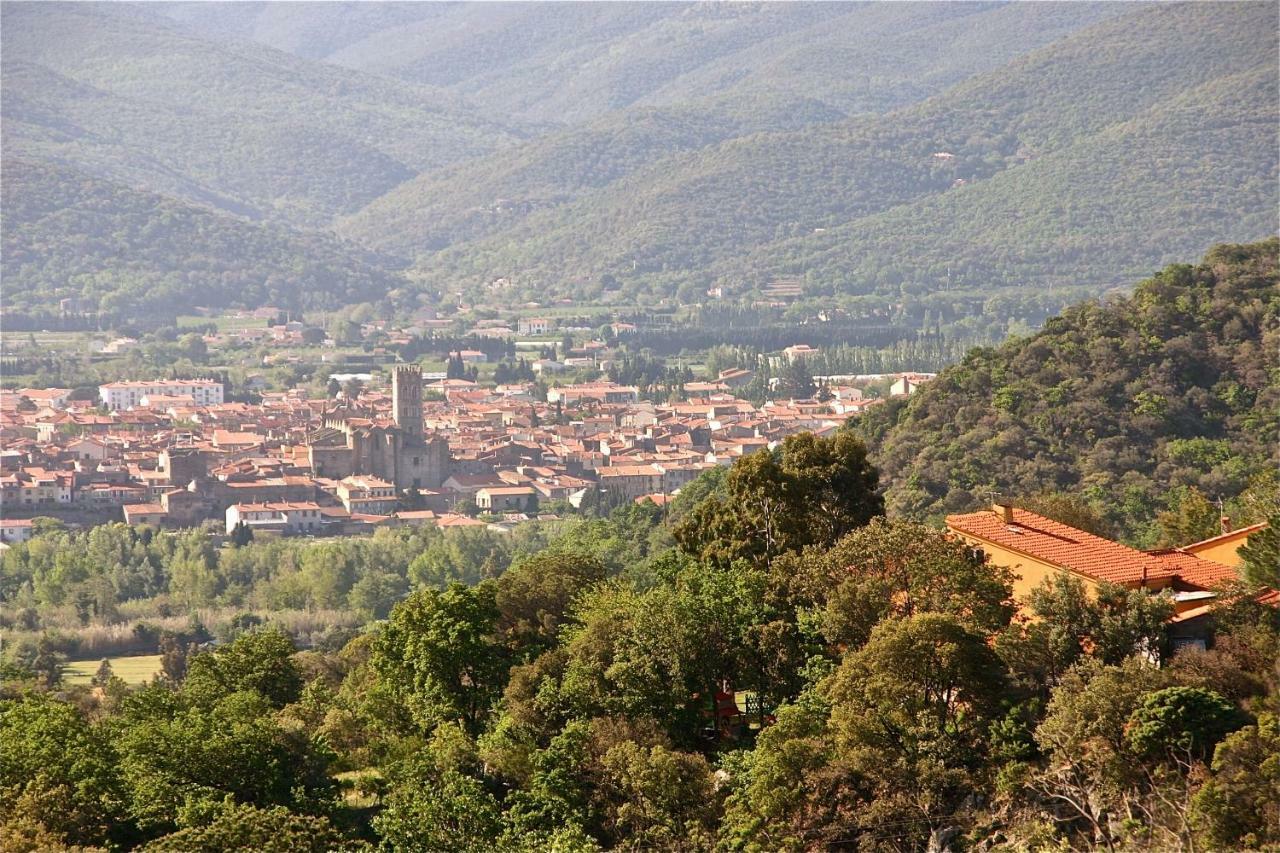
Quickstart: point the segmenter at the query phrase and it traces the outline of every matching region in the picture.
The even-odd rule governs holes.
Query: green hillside
[[[1139,531],[1191,486],[1210,498],[1232,499],[1256,476],[1275,469],[1280,453],[1280,239],[1259,244],[1216,246],[1198,266],[1174,265],[1139,285],[1132,296],[1082,304],[1049,321],[1039,334],[993,349],[979,348],[910,397],[887,404],[864,417],[857,426],[869,440],[885,486],[888,513],[926,518],[977,507],[994,491],[1012,498],[1056,490],[1080,494],[1121,529]]]
[[[1153,252],[1139,228],[1128,228],[1118,249],[1131,263],[1149,264],[1171,252],[1199,252],[1217,236],[1250,238],[1275,218],[1274,163],[1266,157],[1277,145],[1264,131],[1280,112],[1275,91],[1247,74],[1272,67],[1277,47],[1271,7],[1264,4],[1205,4],[1142,9],[1092,27],[914,107],[883,116],[734,139],[694,151],[677,152],[556,207],[536,207],[508,228],[419,258],[428,283],[479,282],[502,276],[568,294],[604,274],[616,276],[632,296],[667,295],[686,283],[694,294],[720,274],[731,288],[756,269],[770,270],[774,243],[786,261],[809,252],[806,234],[830,240],[843,225],[861,240],[863,220],[957,194],[977,201],[965,214],[985,232],[990,226],[998,281],[1038,289],[1045,281],[1013,278],[1020,271],[1000,261],[1009,251],[998,230],[1005,217],[1046,204],[1035,192],[1052,180],[1073,186],[1071,169],[1105,160],[1124,173],[1092,176],[1092,210],[1145,210],[1147,225],[1162,217],[1167,187],[1186,181],[1197,199],[1209,191],[1233,194],[1222,215],[1188,227],[1184,218],[1158,224],[1170,232]],[[390,198],[362,214],[354,234],[400,254],[418,254],[438,244],[428,228],[414,227],[414,205],[399,206],[384,219],[374,215],[390,207]],[[1249,133],[1244,163],[1217,154],[1214,134],[1184,133],[1176,118],[1191,111],[1202,128],[1241,127]],[[1066,207],[1041,212],[1034,224],[1047,232],[1108,231],[1106,221],[1075,221]],[[918,240],[898,240],[894,251],[931,258],[944,254],[945,231],[925,228]],[[1114,283],[1115,268],[1087,261],[1070,272],[1076,282],[1096,288]],[[842,292],[866,292],[878,283],[845,278],[835,283]],[[881,255],[852,255],[858,266],[882,266]],[[808,274],[805,264],[787,263],[779,272]],[[1003,185],[1018,201],[998,207]],[[424,220],[467,218],[433,211]],[[1233,87],[1252,87],[1244,103]],[[435,194],[438,206],[455,196]]]
[[[664,108],[637,108],[612,114],[583,127],[553,133],[524,144],[406,181],[337,226],[344,234],[363,243],[387,248],[408,256],[488,235],[518,224],[535,211],[553,209],[595,189],[605,187],[671,153],[691,151],[755,132],[835,121],[843,115],[817,101],[763,98],[749,101],[727,100]]]
[[[319,224],[340,213],[352,211],[419,172],[493,150],[514,139],[503,127],[480,119],[455,95],[308,61],[251,43],[216,43],[191,36],[174,25],[113,4],[5,3],[3,7],[4,145],[6,152],[34,160],[66,163],[98,175],[250,216]]]
[[[972,74],[995,67],[1024,52],[1120,10],[1107,4],[1008,5],[992,3],[947,4],[757,3],[715,4],[660,3],[581,4],[462,4],[421,13],[423,20],[400,23],[388,12],[388,25],[327,55],[332,62],[455,89],[501,116],[547,123],[581,123],[622,107],[670,105],[728,94],[749,99],[766,94],[816,98],[845,113],[879,111],[916,101]],[[337,30],[373,29],[372,12],[362,10],[334,25]],[[253,35],[282,47],[279,11],[261,15],[275,19]]]
[[[659,107],[639,106],[402,184],[340,226],[351,237],[409,256],[495,233],[522,223],[529,214],[564,205],[638,171],[641,187],[674,171],[679,181],[690,163],[665,159],[759,132],[796,130],[813,125],[834,123],[849,113],[877,113],[922,100],[973,74],[991,69],[1119,7],[1095,5],[884,4],[869,6],[829,4],[855,12],[797,30],[785,30],[759,44],[706,63],[657,87],[638,102]],[[547,69],[526,69],[524,76],[509,81],[503,92],[542,79]],[[590,74],[576,84],[608,85],[606,76]],[[802,148],[830,144],[801,137],[796,144]],[[770,162],[774,173],[789,166]],[[736,157],[712,150],[711,157]],[[637,191],[631,186],[618,188],[624,194]],[[625,38],[616,51],[626,55]],[[795,6],[776,4],[775,11]]]
[[[6,155],[0,177],[3,236],[0,271],[4,281],[5,312],[40,311],[66,297],[82,297],[85,308],[128,317],[153,317],[181,313],[196,305],[219,307],[236,306],[329,307],[377,299],[399,283],[366,254],[324,235],[301,234],[279,226],[249,222],[57,166],[30,163]]]
[[[1108,286],[1121,285],[1220,240],[1247,241],[1276,231],[1278,194],[1276,88],[1273,70],[1263,68],[1217,79],[1084,140],[977,182],[830,229],[824,234],[765,244],[715,270],[718,277],[761,284],[779,276],[803,276],[811,293],[851,292],[914,293],[991,294],[1007,288],[1023,291],[1028,283],[1053,289],[1091,285],[1095,293]]]

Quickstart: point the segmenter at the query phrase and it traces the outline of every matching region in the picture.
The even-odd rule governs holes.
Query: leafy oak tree
[[[460,721],[476,732],[501,692],[509,666],[509,655],[496,633],[499,616],[494,582],[484,582],[472,588],[455,583],[443,591],[421,590],[396,606],[374,642],[371,663],[388,685],[404,700],[420,725],[428,729],[446,721]]]
[[[788,436],[776,451],[761,450],[737,462],[725,477],[723,489],[712,494],[685,516],[675,529],[676,542],[689,554],[726,565],[739,558],[764,566],[783,553],[798,551],[807,546],[830,547],[846,534],[883,513],[883,501],[877,492],[878,472],[868,461],[865,444],[851,433],[841,432],[830,438],[820,438],[808,433]]]

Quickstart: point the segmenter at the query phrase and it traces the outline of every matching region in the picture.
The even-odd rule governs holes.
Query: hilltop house
[[[1091,592],[1104,582],[1135,589],[1170,592],[1176,607],[1175,621],[1186,617],[1214,599],[1213,587],[1238,577],[1234,567],[1204,558],[1185,549],[1141,551],[1077,529],[1029,511],[997,503],[990,509],[946,518],[947,529],[953,536],[984,553],[993,565],[1009,568],[1015,573],[1014,594],[1020,601],[1044,581],[1062,572],[1081,580]]]

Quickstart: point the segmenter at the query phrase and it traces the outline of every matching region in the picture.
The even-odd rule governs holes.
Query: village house
[[[541,317],[532,317],[530,318],[521,318],[518,322],[518,333],[522,335],[545,335],[552,331],[555,327],[555,322],[551,318]]]
[[[896,397],[909,395],[915,392],[922,385],[934,378],[936,374],[908,373],[903,373],[891,385],[889,391],[890,396]]]
[[[27,541],[31,538],[33,530],[32,519],[0,519],[0,542],[7,543],[18,543]]]
[[[666,472],[657,465],[647,464],[645,465],[621,465],[604,467],[597,470],[598,481],[601,489],[612,497],[619,498],[632,499],[650,494],[666,492]]]
[[[19,397],[24,398],[39,408],[45,407],[55,410],[60,410],[66,408],[72,389],[57,388],[39,389],[19,389],[16,393]]]
[[[478,490],[475,495],[475,503],[479,509],[490,512],[501,512],[536,511],[538,492],[531,486],[515,486],[493,487],[486,486]]]
[[[125,523],[131,526],[147,525],[158,528],[164,526],[167,519],[167,512],[163,504],[153,503],[138,504],[124,505],[123,510]]]
[[[1029,511],[1004,504],[995,504],[989,509],[945,518],[949,533],[982,553],[992,564],[1010,569],[1015,577],[1013,588],[1015,599],[1024,603],[1032,590],[1062,572],[1081,581],[1087,590],[1094,592],[1103,583],[1170,595],[1175,607],[1174,623],[1187,622],[1203,617],[1216,596],[1214,587],[1238,578],[1237,568],[1199,556],[1184,548],[1141,551],[1077,529]],[[1184,629],[1175,633],[1176,641],[1205,644],[1203,632]]]
[[[243,523],[255,533],[276,533],[284,535],[315,535],[321,533],[324,514],[320,505],[312,502],[286,503],[234,504],[226,509],[226,533],[231,534],[239,523]]]
[[[782,351],[788,363],[794,363],[804,361],[819,354],[818,350],[806,344],[800,344],[787,347]]]
[[[359,475],[345,478],[338,482],[336,492],[338,498],[349,512],[356,514],[386,515],[395,511],[398,505],[395,484],[370,475]]]

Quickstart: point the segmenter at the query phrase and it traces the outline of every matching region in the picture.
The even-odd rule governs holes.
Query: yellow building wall
[[[998,545],[953,531],[963,541],[973,547],[980,548],[987,556],[990,564],[1010,569],[1014,573],[1013,594],[1020,607],[1024,604],[1031,591],[1064,570],[1060,567]],[[1096,583],[1089,578],[1073,573],[1069,573],[1081,580],[1091,594],[1096,590]]]
[[[1046,579],[1052,578],[1061,573],[1067,574],[1081,581],[1090,596],[1096,595],[1098,584],[1094,579],[1002,546],[952,530],[953,535],[970,546],[981,549],[987,556],[990,564],[1010,569],[1015,576],[1013,587],[1013,596],[1021,611],[1025,613],[1028,609],[1026,604],[1032,590],[1042,585]],[[1169,585],[1169,579],[1161,578],[1149,581],[1146,588],[1156,593]],[[1192,601],[1176,606],[1177,612],[1203,605],[1204,601]]]
[[[1243,533],[1239,536],[1226,538],[1197,548],[1189,547],[1182,549],[1201,558],[1232,567],[1238,567],[1242,561],[1238,553],[1240,548],[1247,544],[1248,534]]]

